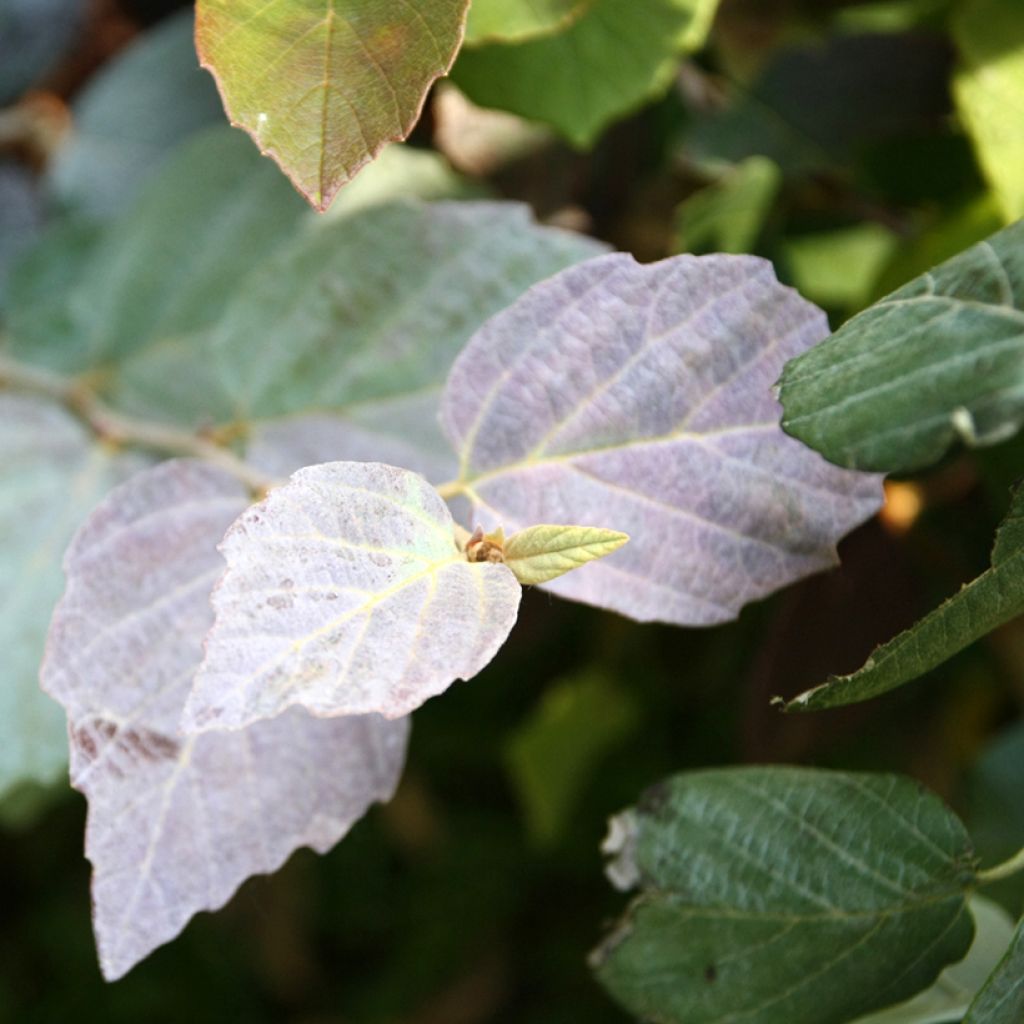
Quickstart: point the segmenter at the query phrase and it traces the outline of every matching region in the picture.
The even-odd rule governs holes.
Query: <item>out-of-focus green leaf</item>
[[[1024,612],[1024,488],[1017,489],[1009,512],[996,535],[991,568],[913,626],[874,651],[863,667],[852,674],[833,678],[785,703],[786,711],[813,711],[864,701],[896,688],[928,672],[992,630]]]
[[[1024,1017],[1024,921],[1019,926],[1010,948],[988,982],[971,1005],[963,1024],[1018,1024]]]
[[[555,32],[582,16],[595,0],[472,0],[467,21],[465,43],[468,46],[489,42],[518,42]]]
[[[58,200],[81,215],[105,217],[121,213],[133,200],[141,185],[170,151],[187,136],[223,118],[215,86],[200,69],[193,42],[193,20],[191,12],[186,10],[142,36],[101,70],[80,93],[73,106],[74,131],[48,168],[49,185]]]
[[[974,878],[972,849],[964,827],[939,799],[908,778],[790,768],[738,768],[682,774],[653,788],[636,808],[614,819],[605,850],[615,854],[608,875],[622,888],[642,888],[619,926],[591,958],[601,983],[634,1015],[668,1024],[700,1024],[741,1019],[762,1024],[838,1024],[912,996],[934,982],[943,968],[966,955],[975,931],[965,898]]]
[[[961,64],[954,82],[954,93],[961,116],[974,141],[981,165],[992,186],[1007,222],[1024,216],[1024,133],[1020,127],[1024,122],[1024,6],[1017,0],[970,0],[958,7],[953,23],[954,37],[961,56]]]
[[[231,120],[249,131],[261,151],[273,157],[303,195],[319,210],[327,209],[338,190],[389,142],[405,138],[415,123],[430,85],[449,69],[462,40],[468,0],[419,0],[415,3],[368,4],[361,0],[200,0],[197,9],[197,46],[204,66],[214,73]]]
[[[0,312],[5,306],[9,279],[12,267],[24,251],[31,246],[42,226],[43,213],[34,177],[29,171],[16,164],[5,162],[0,164]]]
[[[563,834],[594,767],[606,754],[632,732],[639,720],[636,707],[625,692],[599,671],[556,683],[547,693],[538,707],[510,738],[506,751],[507,768],[524,812],[531,836],[538,845],[551,845]]]
[[[678,206],[676,213],[675,251],[698,253],[712,252],[745,253],[753,251],[774,203],[781,181],[781,172],[771,160],[754,156],[724,172],[720,179],[691,195]]]
[[[627,4],[619,0],[595,0],[583,15],[561,32],[522,43],[487,45],[464,50],[452,74],[456,84],[478,105],[507,110],[551,125],[578,147],[589,146],[608,124],[664,91],[671,80],[682,53],[700,48],[706,37],[719,0],[647,0],[642,4]]]
[[[904,286],[844,324],[831,338],[786,365],[781,380],[781,401],[784,408],[783,428],[840,465],[889,472],[909,471],[935,462],[957,439],[971,446],[993,444],[1014,435],[1024,417],[1024,220],[996,234]]]

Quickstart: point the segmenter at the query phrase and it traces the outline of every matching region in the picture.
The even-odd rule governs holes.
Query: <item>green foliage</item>
[[[470,7],[467,21],[465,43],[470,46],[488,42],[518,42],[552,33],[567,26],[585,14],[595,0],[474,0]]]
[[[1024,975],[1024,922],[1022,922],[1007,953],[971,1006],[963,1024],[1014,1024],[1024,1016],[1024,985],[1021,980]]]

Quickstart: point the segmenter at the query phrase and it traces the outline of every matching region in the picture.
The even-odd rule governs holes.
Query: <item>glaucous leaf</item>
[[[966,957],[944,969],[933,985],[907,1001],[858,1019],[850,1024],[951,1024],[962,1020],[975,995],[985,983],[1005,953],[1013,937],[1013,920],[1000,905],[975,894],[969,900],[969,908],[975,923],[975,938]]]
[[[719,0],[647,0],[641,5],[623,3],[619,0],[594,0],[581,15],[560,32],[513,44],[498,43],[464,49],[453,72],[453,79],[472,101],[482,106],[506,110],[549,124],[577,146],[589,146],[609,123],[665,91],[672,79],[682,54],[703,45]]]
[[[12,268],[25,251],[31,247],[43,224],[43,207],[39,196],[34,174],[20,164],[5,160],[0,163],[0,312],[5,308],[9,277]]]
[[[322,721],[297,709],[244,731],[183,738],[177,729],[190,684],[202,658],[202,637],[213,618],[208,595],[223,567],[215,544],[250,499],[235,479],[202,463],[172,460],[139,475],[109,495],[77,534],[66,555],[67,590],[53,617],[42,684],[67,710],[72,784],[87,796],[89,805],[86,852],[93,865],[94,924],[103,974],[112,981],[179,932],[197,911],[220,908],[249,875],[273,871],[300,845],[325,853],[375,801],[390,797],[403,763],[409,723],[372,716]]]
[[[595,0],[472,0],[466,26],[465,45],[470,46],[488,42],[520,42],[538,36],[547,35],[567,26],[584,14]]]
[[[206,656],[185,709],[186,732],[237,729],[261,719],[273,718],[295,704],[323,717],[379,713],[393,719],[407,714],[459,678],[470,679],[492,659],[516,620],[521,589],[509,569],[498,563],[471,563],[457,545],[451,513],[438,494],[419,474],[377,463],[336,462],[305,468],[234,522],[220,546],[228,567],[213,595],[215,622],[206,640]]]
[[[142,35],[92,77],[73,103],[74,130],[46,169],[49,188],[61,203],[84,216],[107,217],[118,214],[131,203],[142,185],[174,147],[194,132],[220,121],[223,115],[214,85],[199,68],[193,41],[193,19],[191,11],[183,11]]]
[[[443,426],[461,458],[460,476],[445,492],[463,494],[473,503],[473,523],[510,532],[538,523],[570,523],[624,531],[631,543],[600,562],[548,585],[556,593],[641,619],[695,625],[728,621],[744,604],[836,562],[837,540],[876,510],[882,497],[879,479],[839,470],[782,433],[772,386],[785,362],[828,333],[823,313],[777,282],[769,263],[751,256],[681,256],[644,267],[622,253],[590,260],[537,286],[479,330],[452,368],[442,405]]]
[[[6,105],[39,80],[71,46],[84,20],[86,5],[84,0],[0,0],[0,105]]]
[[[320,211],[328,207],[338,190],[389,142],[405,138],[414,125],[431,84],[449,70],[461,42],[468,0],[425,0],[372,4],[359,0],[200,0],[197,6],[197,46],[203,66],[214,74],[231,121],[246,129],[263,152],[273,157],[303,195]]]
[[[1024,1017],[1024,920],[1018,927],[1010,948],[986,984],[971,1005],[963,1024],[1018,1024]]]
[[[839,465],[889,472],[911,471],[937,461],[956,440],[972,446],[993,444],[1014,435],[1024,418],[1024,220],[996,234],[903,286],[846,323],[825,343],[787,364],[781,378],[784,429]]]
[[[589,527],[546,525],[535,525],[513,534],[504,544],[504,561],[522,585],[534,585],[550,581],[597,559],[605,557],[624,545],[629,539],[627,535],[613,530]]]
[[[954,94],[960,115],[974,142],[980,164],[993,189],[1007,222],[1024,217],[1024,134],[1018,128],[1024,120],[1024,7],[1016,0],[970,0],[956,8],[952,23],[953,34],[961,59],[954,81]]]
[[[0,795],[21,780],[52,781],[66,764],[66,737],[59,708],[39,690],[38,678],[48,621],[62,590],[61,557],[69,538],[106,491],[145,463],[145,459],[99,444],[64,408],[45,400],[0,390],[0,651]]]
[[[835,677],[783,704],[786,711],[812,711],[860,702],[887,692],[915,679],[944,662],[976,640],[1024,612],[1024,486],[1015,491],[1010,511],[998,531],[993,551],[991,568],[910,628],[875,650],[862,667],[850,675]]]
[[[966,955],[975,931],[965,898],[974,880],[973,856],[967,831],[939,799],[908,778],[802,769],[757,767],[710,770],[678,776],[652,789],[636,808],[614,819],[605,849],[614,856],[607,873],[618,887],[642,889],[617,929],[592,956],[592,965],[609,992],[636,1016],[675,1024],[699,1024],[742,1019],[761,1024],[837,1024],[909,997],[934,982],[942,968]]]

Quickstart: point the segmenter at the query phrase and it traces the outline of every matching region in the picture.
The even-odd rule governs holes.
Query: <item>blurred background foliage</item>
[[[408,769],[395,801],[371,813],[328,857],[299,852],[276,876],[250,880],[223,913],[199,916],[180,937],[112,986],[100,982],[89,925],[88,869],[82,855],[85,800],[65,788],[18,787],[0,805],[0,1022],[285,1021],[301,1024],[609,1023],[628,1019],[593,982],[584,959],[623,904],[603,878],[599,845],[607,818],[664,775],[703,765],[782,762],[910,772],[965,815],[983,861],[993,864],[1024,845],[1024,623],[1010,623],[912,686],[867,704],[818,716],[783,718],[767,702],[858,667],[869,652],[986,568],[993,534],[1021,468],[1024,444],[1016,440],[982,452],[954,454],[922,477],[890,483],[886,510],[842,544],[843,565],[746,610],[734,625],[701,631],[636,624],[533,592],[502,658],[416,715]],[[986,142],[985,111],[968,97],[953,105],[973,62],[995,59],[978,26],[998,24],[1001,51],[1024,60],[1024,29],[1019,1],[891,0],[722,0],[707,46],[677,67],[665,94],[605,127],[587,151],[560,140],[554,129],[475,106],[449,82],[436,89],[410,145],[425,153],[420,169],[437,193],[488,194],[530,202],[541,219],[589,232],[648,261],[681,251],[753,252],[773,260],[780,277],[828,310],[834,326],[897,285],[1024,213],[1008,179],[1024,180],[1024,161],[1006,167],[1024,138],[1024,109],[1014,138]],[[222,118],[212,83],[195,69],[183,3],[136,0],[0,0],[0,307],[11,267],[47,227],[81,237],[118,213],[178,141]],[[1024,907],[1020,877],[991,891],[1017,915]],[[486,46],[454,70],[456,83],[483,74]],[[57,271],[39,287],[60,288]]]

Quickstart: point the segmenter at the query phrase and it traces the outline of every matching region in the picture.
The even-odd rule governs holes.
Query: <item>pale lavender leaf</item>
[[[221,907],[249,875],[275,871],[299,845],[326,852],[374,802],[391,796],[403,762],[409,725],[372,716],[323,721],[298,709],[240,732],[181,737],[178,725],[191,682],[202,657],[202,637],[212,621],[209,593],[224,566],[215,548],[224,531],[249,503],[244,488],[223,472],[198,462],[172,461],[138,475],[109,495],[77,534],[66,555],[67,590],[54,615],[43,672],[43,685],[67,710],[72,784],[89,798],[86,852],[93,865],[94,924],[103,974],[117,979],[155,948],[176,936],[195,912]]]
[[[768,262],[749,256],[680,256],[644,267],[622,253],[592,259],[539,284],[479,330],[452,368],[442,403],[442,422],[462,461],[456,490],[473,501],[473,524],[513,531],[538,523],[567,523],[625,531],[632,541],[607,558],[544,586],[559,594],[639,618],[702,626],[732,619],[744,604],[836,562],[836,541],[879,508],[881,477],[840,470],[780,430],[780,407],[771,390],[785,362],[828,335],[823,312],[778,283]]]
[[[216,621],[206,640],[206,655],[182,720],[186,731],[237,729],[259,719],[272,718],[294,704],[325,717],[379,712],[390,718],[405,715],[458,679],[470,679],[491,660],[515,622],[521,589],[512,572],[502,564],[470,563],[456,544],[452,515],[436,491],[418,474],[379,463],[336,462],[304,468],[235,521],[220,546],[229,566],[213,595]]]

